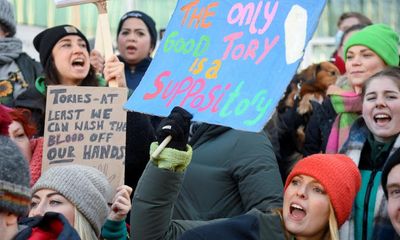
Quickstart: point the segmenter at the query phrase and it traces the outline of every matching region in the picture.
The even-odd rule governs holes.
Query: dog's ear
[[[317,78],[318,73],[320,72],[322,68],[321,69],[321,64],[319,63],[317,64],[316,65],[314,69],[313,76],[314,77],[310,80],[312,84],[314,82],[315,82]]]
[[[304,80],[303,81],[304,84],[313,85],[315,82],[317,78],[318,73],[320,72],[322,68],[320,63],[316,63],[318,64],[313,64],[303,71],[304,74],[303,75]]]

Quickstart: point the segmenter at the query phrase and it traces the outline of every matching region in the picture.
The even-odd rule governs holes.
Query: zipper
[[[368,217],[368,211],[370,198],[371,190],[373,186],[374,183],[374,179],[378,171],[379,170],[374,169],[372,172],[367,186],[366,193],[364,200],[364,211],[363,216],[362,235],[362,239],[365,240],[367,239],[367,235]]]

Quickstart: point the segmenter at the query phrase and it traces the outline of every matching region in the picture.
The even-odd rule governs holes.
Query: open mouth
[[[85,63],[84,59],[78,58],[72,61],[72,65],[75,67],[83,67]]]
[[[128,46],[127,49],[129,51],[135,51],[138,49],[134,46]]]
[[[379,124],[382,125],[380,124],[385,124],[391,121],[391,119],[392,119],[390,115],[386,114],[379,113],[381,114],[376,114],[374,117],[374,119],[375,123]]]
[[[290,214],[291,214],[293,218],[298,219],[302,219],[306,216],[306,212],[303,207],[297,204],[294,204],[294,203],[290,205]]]

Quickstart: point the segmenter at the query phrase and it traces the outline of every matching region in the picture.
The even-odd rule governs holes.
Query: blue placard
[[[174,106],[181,106],[194,115],[194,120],[231,127],[237,129],[251,131],[260,131],[273,112],[285,89],[298,67],[303,55],[306,45],[311,38],[317,26],[320,15],[325,5],[325,0],[246,1],[179,0],[162,41],[154,59],[137,89],[125,105],[125,109],[166,117]]]

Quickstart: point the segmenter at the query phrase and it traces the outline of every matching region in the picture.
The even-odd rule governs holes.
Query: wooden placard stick
[[[54,0],[57,7],[64,7],[84,4],[87,3],[93,3],[96,5],[98,12],[98,18],[96,31],[95,48],[98,51],[103,55],[105,60],[109,59],[113,54],[113,49],[112,45],[110,27],[108,15],[107,10],[107,4],[106,0]],[[117,82],[114,80],[109,82],[109,87],[116,87],[118,86]]]

